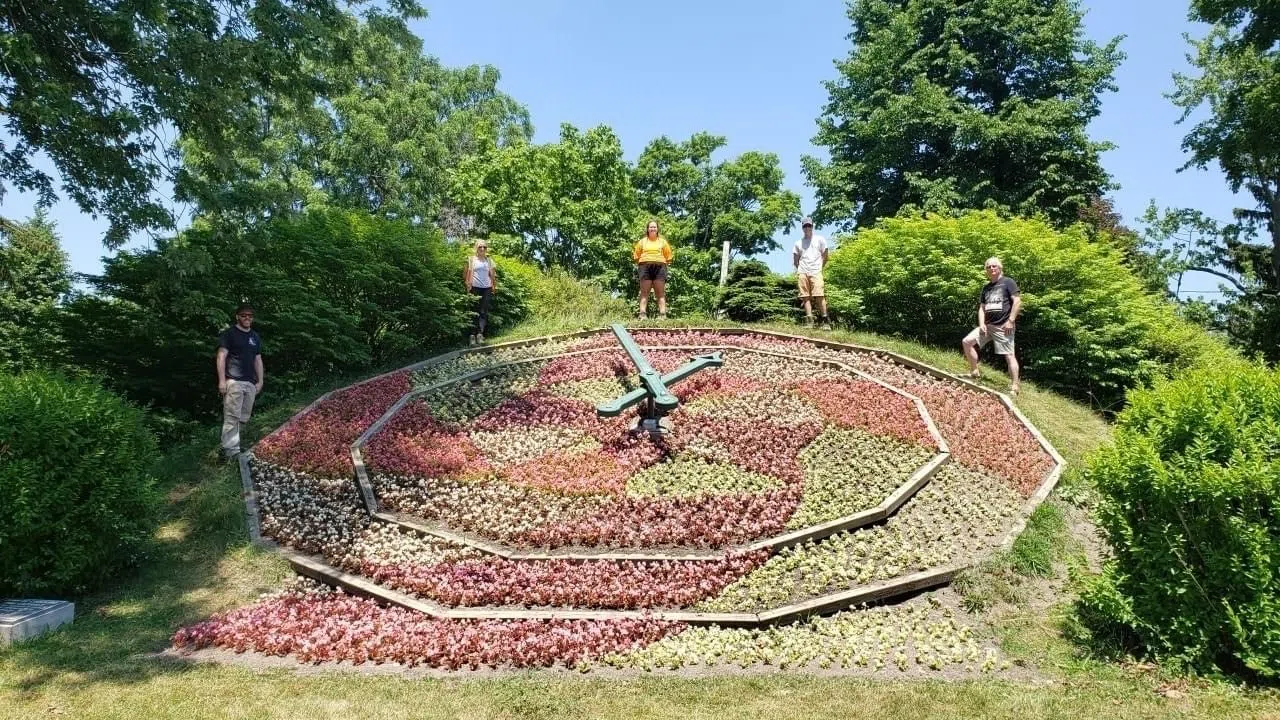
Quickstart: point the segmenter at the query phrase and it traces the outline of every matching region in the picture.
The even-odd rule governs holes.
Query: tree
[[[34,218],[22,224],[0,220],[0,371],[13,372],[30,369],[55,357],[60,349],[61,342],[54,316],[57,310],[57,303],[69,292],[71,284],[67,256],[60,246],[55,227],[41,211]]]
[[[1188,58],[1200,72],[1199,76],[1176,74],[1172,101],[1183,110],[1182,123],[1205,105],[1209,113],[1184,137],[1183,148],[1192,155],[1184,167],[1206,168],[1215,161],[1225,174],[1233,192],[1246,192],[1256,205],[1235,210],[1235,222],[1226,227],[1220,242],[1206,254],[1211,269],[1230,283],[1246,306],[1241,308],[1252,319],[1247,326],[1263,334],[1246,340],[1246,345],[1263,350],[1273,360],[1280,359],[1280,344],[1274,331],[1280,328],[1280,44],[1280,11],[1274,2],[1235,0],[1196,0],[1191,7],[1191,18],[1215,24],[1204,39],[1192,42],[1194,52]]]
[[[532,129],[527,110],[497,89],[498,71],[488,65],[453,69],[422,53],[420,38],[379,23],[362,23],[354,31],[353,53],[341,63],[312,69],[335,89],[325,101],[296,112],[277,113],[278,102],[258,106],[256,121],[236,138],[231,157],[190,140],[183,144],[185,166],[177,189],[181,198],[197,203],[203,213],[241,224],[292,213],[306,207],[339,206],[386,217],[433,223],[447,208],[446,170],[481,147],[485,137],[501,146],[530,139]]]
[[[561,268],[578,278],[614,278],[631,260],[626,230],[637,214],[636,196],[618,137],[605,125],[582,132],[570,124],[563,124],[558,142],[539,145],[518,142],[502,148],[491,142],[477,154],[463,159],[450,174],[452,204],[475,219],[476,233],[493,235],[494,244],[502,253],[537,263],[544,268]]]
[[[726,138],[700,131],[684,142],[675,142],[664,136],[652,141],[640,155],[633,173],[633,182],[639,195],[640,207],[645,213],[668,220],[664,233],[677,244],[708,256],[711,260],[691,269],[697,279],[710,282],[718,276],[722,243],[729,241],[731,256],[751,256],[777,249],[774,234],[779,230],[788,231],[800,216],[800,199],[796,193],[782,189],[783,175],[776,154],[749,151],[734,159],[712,164],[711,155],[726,145]]]
[[[246,127],[254,125],[265,102],[280,112],[311,106],[316,98],[329,95],[328,82],[310,71],[316,66],[339,66],[350,54],[355,18],[346,12],[365,0],[167,0],[157,3],[125,3],[114,0],[54,0],[42,3],[2,0],[0,8],[0,108],[9,140],[0,141],[0,196],[11,187],[36,193],[43,207],[56,201],[55,176],[34,162],[42,154],[51,160],[65,192],[86,213],[105,216],[110,223],[104,242],[117,247],[135,229],[171,225],[171,214],[156,194],[157,184],[174,178],[177,156],[173,135],[194,139],[214,154],[226,153]],[[384,7],[365,10],[365,16],[383,26],[402,26],[405,19],[424,15],[415,0],[390,0]]]
[[[984,279],[980,273],[985,257],[1002,257],[1007,274],[1018,282],[1023,302],[1018,331],[1018,353],[1030,377],[1043,386],[1084,400],[1109,412],[1122,406],[1126,391],[1162,375],[1233,356],[1230,351],[1203,330],[1179,319],[1170,303],[1147,292],[1113,246],[1092,241],[1081,224],[1059,232],[1042,219],[1003,219],[991,210],[950,216],[934,213],[887,218],[874,228],[864,229],[833,253],[827,269],[828,288],[856,293],[863,307],[857,326],[873,331],[900,334],[952,348],[974,326],[976,300]]]
[[[1273,290],[1277,285],[1267,246],[1254,241],[1255,226],[1250,223],[1221,223],[1194,209],[1166,209],[1161,213],[1153,203],[1142,218],[1146,227],[1144,243],[1155,264],[1174,284],[1173,294],[1181,301],[1184,314],[1212,329],[1224,332],[1233,343],[1249,354],[1259,354],[1273,362],[1280,360],[1280,300]],[[1187,273],[1203,273],[1219,279],[1219,298],[1206,301],[1197,299],[1183,300],[1181,288]]]
[[[176,237],[157,240],[154,249],[122,251],[106,260],[102,275],[89,278],[97,294],[80,296],[68,305],[66,319],[69,357],[75,364],[103,375],[108,385],[137,402],[193,416],[209,415],[218,409],[212,391],[215,335],[228,324],[232,310],[243,299],[255,305],[270,385],[277,399],[290,389],[338,374],[361,372],[421,353],[423,349],[460,337],[467,320],[467,299],[460,279],[461,257],[435,230],[352,211],[315,209],[236,232],[200,221]],[[127,328],[129,343],[119,341]]]
[[[829,162],[806,156],[802,166],[819,199],[815,220],[845,228],[870,225],[911,205],[920,209],[1004,207],[1022,214],[1042,213],[1061,226],[1074,222],[1081,208],[1113,186],[1098,157],[1110,144],[1090,141],[1085,128],[1100,112],[1100,93],[1114,89],[1113,72],[1123,56],[1116,37],[1102,47],[1084,38],[1078,0],[849,0],[853,48],[846,60],[836,63],[841,77],[826,84],[829,94],[814,142],[829,151]]]

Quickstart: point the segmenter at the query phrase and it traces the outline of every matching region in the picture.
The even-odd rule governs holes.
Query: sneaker
[[[975,369],[968,372],[967,375],[968,379],[977,380],[981,378],[981,372],[979,369]]]
[[[482,334],[477,334],[476,337],[476,343],[479,344],[483,344],[485,340],[484,335]]]
[[[830,318],[823,318],[821,324],[821,329],[825,331],[832,331],[833,327],[829,319]]]
[[[805,327],[812,330],[815,326],[815,320],[812,316],[808,316],[805,320]]]
[[[1020,387],[1016,384],[1014,384],[1009,387],[1008,394],[1013,397],[1017,397],[1019,393]]]
[[[468,343],[471,347],[477,344],[477,335],[471,334],[468,338]]]

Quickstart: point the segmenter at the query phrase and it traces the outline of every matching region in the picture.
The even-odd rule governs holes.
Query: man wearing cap
[[[260,337],[251,327],[254,316],[253,308],[248,303],[242,303],[236,308],[235,323],[227,328],[219,335],[216,362],[218,389],[223,398],[223,420],[221,440],[221,451],[225,459],[232,459],[240,453],[240,424],[248,422],[256,396],[262,390],[264,375]]]
[[[793,252],[793,264],[796,268],[799,293],[805,310],[806,322],[809,327],[814,326],[813,300],[816,299],[820,308],[823,330],[830,330],[831,326],[828,315],[823,278],[823,270],[828,260],[828,247],[824,237],[813,233],[813,219],[807,216],[801,222],[803,237],[796,241]]]
[[[978,349],[993,343],[996,354],[1005,356],[1011,381],[1009,393],[1016,396],[1019,391],[1019,365],[1016,359],[1014,341],[1016,322],[1021,306],[1020,290],[1016,282],[1003,274],[1002,260],[991,256],[984,264],[984,271],[989,281],[982,288],[977,309],[978,326],[963,339],[962,348],[970,369],[969,376],[975,379],[980,377]]]

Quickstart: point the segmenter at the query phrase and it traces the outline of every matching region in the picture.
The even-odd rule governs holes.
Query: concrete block
[[[16,600],[0,600],[0,646],[5,646],[33,638],[74,620],[74,604],[66,601],[46,600],[14,599]]]

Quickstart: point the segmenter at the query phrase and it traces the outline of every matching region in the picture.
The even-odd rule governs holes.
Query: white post
[[[727,240],[723,241],[722,256],[719,285],[722,287],[726,285],[729,261],[730,247],[730,242]]]

